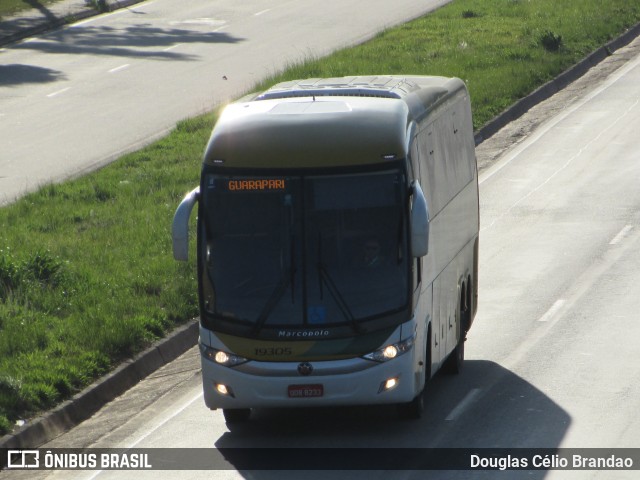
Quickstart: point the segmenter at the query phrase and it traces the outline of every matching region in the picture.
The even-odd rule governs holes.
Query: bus
[[[252,94],[226,106],[213,129],[205,151],[199,186],[185,196],[175,213],[172,227],[174,259],[186,262],[189,250],[189,217],[197,205],[197,265],[202,373],[205,404],[212,410],[222,409],[227,424],[248,420],[253,408],[396,404],[402,418],[419,418],[423,412],[425,384],[440,369],[457,374],[464,362],[464,342],[477,310],[479,218],[477,166],[469,94],[461,79],[430,76],[360,76],[283,82],[259,94]]]

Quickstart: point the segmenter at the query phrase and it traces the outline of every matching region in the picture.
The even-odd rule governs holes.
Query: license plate
[[[310,385],[290,385],[288,388],[288,394],[289,398],[303,398],[322,397],[324,393],[323,384],[312,384]]]

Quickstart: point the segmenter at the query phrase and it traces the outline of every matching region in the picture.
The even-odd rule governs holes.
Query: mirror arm
[[[188,261],[189,239],[189,221],[192,210],[194,206],[199,199],[200,195],[200,190],[198,186],[183,198],[174,215],[172,226],[173,254],[176,261]]]

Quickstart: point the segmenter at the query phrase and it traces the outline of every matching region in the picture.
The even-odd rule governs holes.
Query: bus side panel
[[[432,216],[430,223],[429,253],[424,260],[423,281],[425,285],[433,284],[433,306],[432,325],[433,365],[438,368],[457,344],[457,337],[460,330],[456,313],[460,298],[459,289],[468,278],[473,278],[472,290],[476,292],[477,260],[475,254],[478,235],[478,195],[477,174],[470,108],[467,96],[463,101],[448,104],[425,120],[418,134],[418,148],[421,182],[429,203],[430,212]]]
[[[476,217],[474,210],[476,190],[473,181],[455,197],[436,217],[431,219],[430,224],[429,253],[424,259],[423,266],[423,283],[428,284],[435,280],[464,248],[469,248],[473,249],[475,241],[478,235]],[[471,258],[466,267],[470,275],[474,272],[473,262]],[[455,288],[458,279],[456,277],[453,281]]]
[[[460,300],[460,292],[463,284],[470,275],[473,261],[473,251],[474,241],[464,246],[462,250],[455,254],[448,265],[433,281],[433,318],[432,322],[433,348],[432,362],[434,372],[438,369],[457,345],[458,337],[461,327],[459,323],[461,319],[457,311]]]

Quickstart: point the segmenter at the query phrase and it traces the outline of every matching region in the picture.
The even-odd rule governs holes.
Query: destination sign
[[[286,186],[286,182],[285,179],[244,179],[242,180],[228,180],[227,186],[229,191],[278,191],[285,190]]]

